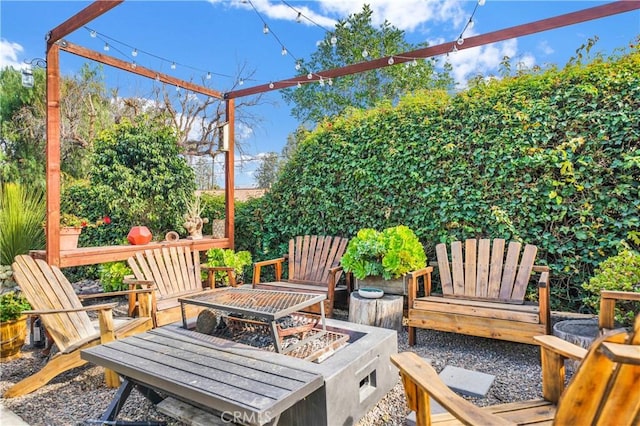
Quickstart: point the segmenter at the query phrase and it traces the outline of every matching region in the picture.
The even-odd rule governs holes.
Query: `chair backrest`
[[[559,401],[554,424],[578,425],[583,424],[601,425],[605,424],[628,425],[639,424],[640,418],[640,314],[636,319],[631,333],[617,330],[599,338],[591,346],[588,352]]]
[[[524,303],[524,299],[537,252],[537,246],[526,244],[520,258],[521,243],[513,241],[509,243],[505,259],[504,255],[505,239],[494,239],[493,243],[488,239],[467,239],[463,245],[459,240],[451,243],[451,259],[449,259],[446,244],[437,244],[436,252],[443,294],[447,296],[488,299],[493,299],[513,303]]]
[[[82,308],[81,302],[71,285],[58,267],[48,265],[44,260],[35,260],[31,257],[26,255],[20,255],[15,258],[12,266],[15,280],[34,310],[38,311]],[[42,315],[41,320],[60,351],[64,351],[68,347],[80,341],[96,335],[96,331],[86,311],[59,313]]]
[[[159,298],[167,297],[199,291],[203,290],[199,255],[199,251],[192,251],[187,247],[161,247],[138,252],[127,261],[137,280],[150,280],[154,281]]]
[[[289,282],[295,282],[323,286],[327,286],[328,282],[330,269],[338,266],[347,246],[348,239],[340,237],[308,235],[303,236],[298,236],[290,240],[289,245],[289,256],[288,260],[289,270]],[[340,278],[341,272],[336,275],[336,281]]]

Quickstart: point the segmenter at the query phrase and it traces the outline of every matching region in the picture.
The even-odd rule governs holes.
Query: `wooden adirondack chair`
[[[509,242],[505,260],[504,253],[505,239],[494,239],[492,248],[490,239],[469,239],[463,244],[458,241],[451,243],[451,259],[449,259],[446,244],[436,245],[437,265],[439,269],[442,294],[433,294],[431,278],[433,265],[410,274],[408,294],[409,345],[415,344],[417,327],[534,344],[533,336],[550,333],[549,284],[549,267],[534,265],[537,250],[536,246],[527,244],[520,258],[521,243]],[[525,297],[532,272],[541,272],[537,288],[537,302],[525,302]],[[424,296],[418,298],[418,280],[424,277]]]
[[[192,251],[187,247],[165,247],[146,250],[138,253],[127,261],[133,272],[135,278],[128,278],[124,281],[132,288],[144,287],[154,284],[155,288],[152,299],[152,316],[156,327],[181,320],[180,304],[178,298],[190,296],[204,291],[201,272],[200,255],[198,251]],[[188,318],[195,318],[203,308],[193,305],[185,305],[186,314]],[[211,279],[213,270],[224,270],[230,275],[230,282],[235,284],[235,276],[232,268],[207,268]],[[134,315],[136,306],[135,298],[129,298],[129,314]]]
[[[336,285],[342,273],[342,268],[339,264],[348,242],[347,238],[327,236],[306,236],[293,237],[289,243],[289,254],[283,257],[254,263],[253,282],[253,287],[257,288],[286,291],[318,293],[325,293],[327,297],[325,304],[325,314],[331,318],[335,301],[337,296],[347,299],[350,285],[338,287]],[[261,268],[272,264],[275,269],[275,282],[260,282]],[[288,261],[288,281],[282,281],[282,269],[284,261]]]
[[[152,329],[152,320],[150,316],[151,300],[150,290],[137,290],[132,292],[139,296],[138,304],[143,307],[141,318],[129,319],[123,323],[115,325],[111,310],[117,303],[86,306],[82,305],[72,286],[57,267],[50,266],[43,260],[35,260],[29,256],[21,255],[16,257],[13,266],[14,278],[34,310],[25,312],[27,314],[38,315],[59,350],[41,370],[17,383],[7,390],[3,396],[7,398],[20,396],[38,389],[60,374],[71,369],[87,363],[79,357],[81,350],[120,338],[143,332]],[[107,385],[113,387],[119,387],[119,380],[116,374],[107,370],[105,374]],[[99,332],[89,316],[87,311],[97,311],[99,318]],[[131,292],[117,292],[100,295],[107,296],[128,294]]]
[[[391,355],[391,361],[400,369],[409,408],[416,411],[416,424],[421,426],[434,424],[499,425],[555,424],[560,425],[638,425],[640,420],[640,316],[638,316],[631,333],[621,330],[614,330],[599,338],[593,343],[588,352],[554,336],[537,336],[541,349],[543,399],[511,403],[479,408],[451,391],[441,380],[432,366],[414,353],[408,352]],[[564,362],[566,358],[584,359],[565,390]],[[440,404],[449,412],[434,415],[430,415],[429,396]]]

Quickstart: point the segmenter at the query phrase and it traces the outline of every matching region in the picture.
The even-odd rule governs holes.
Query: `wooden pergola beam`
[[[467,49],[558,28],[635,10],[640,9],[640,1],[619,0],[615,2],[561,15],[507,28],[484,34],[467,38],[462,45],[457,45],[455,40],[434,46],[383,57],[373,60],[350,65],[344,67],[316,72],[312,73],[312,78],[308,79],[306,75],[293,77],[288,79],[224,93],[225,98],[230,99],[282,89],[296,85],[319,81],[321,79],[335,78],[400,64],[420,58],[427,58],[442,55],[452,52],[454,46],[459,50]],[[389,65],[388,61],[392,56],[394,60],[393,65]]]
[[[125,0],[100,0],[92,3],[82,10],[49,32],[46,39],[48,44],[53,44],[77,29],[122,3]]]
[[[191,91],[219,99],[223,99],[223,93],[218,91],[183,80],[137,65],[134,67],[131,62],[124,61],[108,55],[103,54],[69,42],[65,40],[59,41],[60,50],[102,63],[128,72],[159,81],[163,83],[174,85]]]

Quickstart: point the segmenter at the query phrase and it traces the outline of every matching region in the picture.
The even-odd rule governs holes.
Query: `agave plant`
[[[28,253],[32,249],[40,249],[44,247],[45,237],[42,225],[46,214],[46,208],[44,194],[34,188],[26,188],[17,183],[5,183],[0,190],[0,230],[0,265],[10,265],[16,255]]]

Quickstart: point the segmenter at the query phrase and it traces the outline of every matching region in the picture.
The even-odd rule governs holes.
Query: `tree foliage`
[[[283,90],[283,97],[288,103],[293,104],[292,114],[302,123],[318,123],[325,117],[337,116],[348,108],[369,108],[375,106],[381,100],[397,101],[401,95],[420,89],[443,87],[449,87],[451,81],[447,74],[438,75],[434,73],[434,66],[432,61],[419,60],[342,77],[323,84],[305,84],[301,87]],[[372,24],[372,9],[366,4],[360,13],[356,13],[337,23],[334,30],[327,33],[324,39],[308,60],[300,62],[300,76],[310,73],[322,75],[321,71],[345,66],[371,59],[402,53],[426,46],[426,44],[413,45],[405,41],[404,31],[398,29],[386,21],[377,29]],[[363,49],[367,51],[367,56],[363,58]]]
[[[617,251],[619,241],[637,236],[640,229],[640,53],[637,49],[624,56],[531,73],[495,80],[478,80],[472,88],[452,96],[444,91],[430,91],[404,96],[396,107],[386,104],[370,110],[359,110],[322,123],[300,146],[281,172],[279,179],[252,212],[243,213],[251,219],[251,244],[267,253],[285,253],[286,241],[294,235],[311,234],[354,236],[360,228],[382,229],[402,223],[413,229],[433,259],[436,243],[476,237],[507,238],[538,245],[538,261],[551,267],[551,287],[553,308],[581,309],[584,292],[581,286],[600,262]]]

